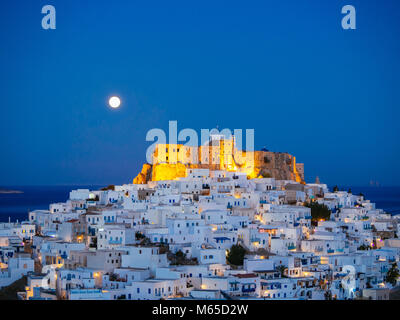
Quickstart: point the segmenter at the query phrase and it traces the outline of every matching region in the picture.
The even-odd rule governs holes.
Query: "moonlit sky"
[[[0,149],[0,185],[118,184],[131,182],[145,160],[145,151],[151,143],[145,141],[146,132],[153,128],[168,129],[168,120],[178,120],[178,129],[192,128],[200,132],[200,128],[254,128],[256,149],[266,147],[272,151],[289,152],[305,165],[306,179],[312,182],[317,174],[324,183],[346,185],[367,185],[371,179],[385,185],[399,185],[400,136],[399,132],[400,16],[400,2],[385,0],[360,1],[283,0],[277,1],[179,1],[25,0],[2,0],[0,14]],[[357,30],[342,30],[341,25],[341,7],[347,4],[355,5],[357,12]],[[57,30],[41,29],[41,8],[46,4],[53,4],[57,11]],[[113,95],[121,96],[121,107],[114,110],[108,106],[108,98]]]

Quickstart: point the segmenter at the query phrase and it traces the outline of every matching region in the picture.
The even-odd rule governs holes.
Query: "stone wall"
[[[246,172],[249,178],[255,178],[270,177],[279,180],[291,180],[304,183],[304,165],[300,164],[296,165],[296,161],[295,157],[287,153],[263,151],[256,151],[246,155],[254,159],[254,163],[250,163],[246,162],[237,164],[235,171],[240,172]],[[133,181],[134,184],[143,184],[149,181],[172,180],[181,177],[186,177],[186,168],[206,168],[212,170],[222,169],[222,165],[209,164],[184,164],[177,162],[179,163],[157,163],[154,165],[148,164],[144,164],[141,172],[137,175]],[[242,153],[241,161],[244,161],[246,154]],[[236,155],[235,159],[239,158]]]

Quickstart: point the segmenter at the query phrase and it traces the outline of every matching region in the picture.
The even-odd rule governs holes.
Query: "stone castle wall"
[[[304,164],[296,164],[295,157],[287,153],[263,151],[256,151],[249,153],[242,152],[235,149],[230,153],[228,157],[224,157],[224,151],[216,152],[214,147],[210,148],[210,158],[219,157],[230,160],[215,164],[203,164],[205,163],[193,164],[189,162],[195,150],[192,148],[191,153],[181,145],[163,145],[155,149],[153,160],[154,164],[144,164],[141,172],[137,175],[133,181],[134,184],[144,184],[149,181],[172,180],[182,177],[186,177],[186,168],[204,168],[212,170],[224,170],[242,172],[246,172],[249,178],[255,178],[270,177],[279,180],[291,180],[304,183]],[[204,159],[204,145],[198,149],[201,161],[202,155]],[[171,155],[172,152],[177,152],[177,155]],[[161,158],[159,150],[163,150]],[[184,152],[184,157],[179,156]]]

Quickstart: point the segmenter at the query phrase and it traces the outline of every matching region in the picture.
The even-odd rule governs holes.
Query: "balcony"
[[[253,287],[248,288],[242,287],[242,292],[245,293],[249,293],[254,292],[257,290],[255,289],[257,288]]]

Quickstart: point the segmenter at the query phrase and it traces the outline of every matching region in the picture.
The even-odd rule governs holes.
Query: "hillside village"
[[[399,219],[378,208],[361,194],[357,195],[348,191],[330,190],[323,182],[309,183],[271,178],[249,178],[245,172],[186,168],[186,176],[170,180],[150,181],[140,184],[111,185],[101,190],[73,189],[65,203],[51,203],[48,210],[36,210],[29,212],[29,219],[20,223],[0,223],[0,287],[6,287],[26,275],[26,288],[16,294],[19,299],[29,300],[46,299],[90,300],[199,299],[293,299],[297,300],[364,299],[388,300],[391,289],[398,285],[398,264],[400,254]]]

